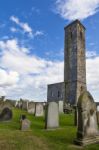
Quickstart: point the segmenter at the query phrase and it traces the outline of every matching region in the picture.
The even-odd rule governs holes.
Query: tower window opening
[[[58,97],[60,97],[60,92],[58,90]]]
[[[82,85],[81,87],[81,91],[82,93],[84,89]]]
[[[51,90],[51,97],[53,97],[53,92]]]
[[[70,32],[70,36],[71,40],[73,36],[72,33],[73,32]]]
[[[82,40],[83,37],[82,32],[80,32],[80,37]]]

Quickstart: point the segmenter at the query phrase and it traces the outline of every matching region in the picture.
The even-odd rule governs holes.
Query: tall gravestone
[[[22,109],[27,111],[28,109],[28,105],[29,101],[27,100],[23,100],[22,103]]]
[[[23,101],[21,98],[18,102],[17,107],[18,108],[22,109],[22,105]]]
[[[97,123],[96,109],[96,105],[93,98],[89,92],[86,91],[82,93],[78,100],[78,124],[77,135],[77,139],[75,140],[75,144],[82,145],[86,145],[99,142],[98,126]]]
[[[59,106],[58,102],[48,102],[46,113],[46,117],[45,128],[48,129],[58,128],[59,126]]]
[[[35,113],[35,102],[32,102],[32,101],[28,103],[28,113],[33,114]]]
[[[33,114],[37,117],[43,116],[44,114],[44,107],[42,102],[36,102],[35,105],[35,114]]]
[[[59,113],[64,113],[63,110],[63,101],[59,101]]]
[[[99,103],[98,101],[98,106],[96,101],[97,111],[97,116],[98,126],[99,124]]]

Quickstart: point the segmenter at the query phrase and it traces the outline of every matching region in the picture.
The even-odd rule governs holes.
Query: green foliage
[[[34,116],[29,114],[25,111],[24,111],[17,109],[13,109],[13,117],[12,121],[8,122],[0,122],[0,150],[80,150],[78,149],[85,150],[98,150],[99,148],[99,146],[95,144],[85,147],[74,146],[73,141],[75,139],[76,135],[76,127],[74,126],[73,119],[73,114],[67,114],[69,115],[63,114],[61,114],[60,117],[60,128],[55,130],[46,130],[44,129],[45,125],[44,121],[44,117],[34,117]],[[24,113],[31,122],[31,129],[30,131],[26,131],[24,132],[19,130],[20,128],[20,115],[22,115]]]

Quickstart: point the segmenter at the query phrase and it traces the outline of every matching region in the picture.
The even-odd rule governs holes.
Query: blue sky
[[[42,101],[46,100],[47,90],[47,84],[63,81],[63,65],[64,33],[64,28],[67,24],[76,19],[80,19],[86,28],[86,53],[87,75],[87,81],[88,89],[93,95],[96,101],[99,101],[99,39],[99,0],[84,0],[80,1],[76,0],[23,0],[0,0],[0,91],[1,95],[6,95],[6,97],[14,99],[22,98],[26,98],[38,101]]]

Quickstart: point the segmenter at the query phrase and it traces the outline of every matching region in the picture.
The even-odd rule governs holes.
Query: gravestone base
[[[96,136],[87,138],[79,139],[75,139],[74,142],[76,145],[84,146],[92,144],[99,143],[99,135]]]

